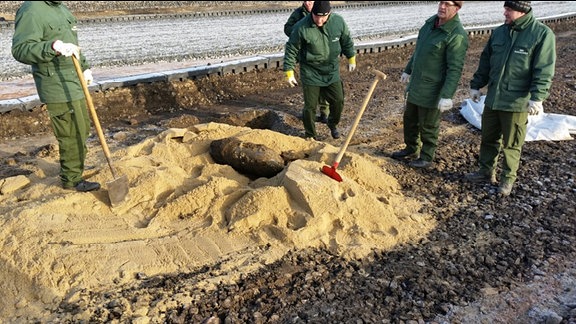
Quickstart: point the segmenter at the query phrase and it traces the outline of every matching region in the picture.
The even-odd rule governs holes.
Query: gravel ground
[[[235,283],[224,283],[209,291],[200,288],[204,279],[216,276],[222,271],[217,264],[200,268],[193,272],[136,278],[133,284],[96,291],[83,291],[61,304],[37,322],[207,323],[576,323],[576,182],[576,145],[574,141],[550,142],[529,142],[524,147],[518,181],[510,197],[498,198],[493,186],[466,183],[462,174],[475,170],[481,134],[463,119],[456,108],[444,115],[435,167],[429,171],[414,170],[399,161],[387,171],[401,183],[405,195],[416,197],[423,202],[422,211],[436,217],[439,225],[428,237],[412,245],[398,246],[394,251],[377,251],[363,260],[345,260],[332,251],[311,249],[294,251],[256,273],[248,273]],[[264,70],[235,75],[215,76],[194,81],[141,85],[128,89],[118,89],[96,94],[93,99],[108,133],[123,131],[130,135],[113,145],[129,145],[168,127],[185,127],[192,123],[214,121],[262,127],[247,113],[256,109],[298,115],[302,103],[301,90],[284,85],[280,71]],[[358,70],[351,74],[343,71],[346,95],[346,108],[341,126],[344,131],[354,118],[373,79],[370,69],[376,68],[391,76],[377,90],[348,149],[388,159],[391,152],[402,147],[402,87],[396,80],[411,53],[411,47],[358,56]],[[43,151],[35,134],[51,134],[44,109],[0,115],[0,134],[5,145],[20,148],[17,154],[0,158],[0,179],[21,173],[19,165],[30,161]],[[576,52],[575,21],[551,24],[557,35],[558,63],[551,96],[545,103],[546,112],[575,115],[576,87],[574,56]],[[463,78],[454,102],[460,102],[467,97],[467,85],[477,65],[479,54],[487,38],[478,36],[472,39]],[[279,125],[274,130],[298,136],[303,134],[302,124]],[[328,129],[320,126],[321,137],[329,138]]]
[[[294,3],[273,2],[265,4],[272,10],[264,14],[247,15],[243,14],[199,17],[189,16],[160,16],[156,19],[120,21],[84,21],[79,24],[79,42],[95,72],[104,67],[133,66],[157,62],[183,62],[264,54],[277,53],[282,51],[286,40],[283,30],[283,25],[292,9],[296,7]],[[344,7],[333,10],[344,17],[357,44],[380,39],[394,39],[414,35],[423,23],[437,8],[435,2],[416,1],[411,5],[402,4],[364,7]],[[468,27],[491,25],[502,21],[502,2],[495,1],[475,2],[466,3],[460,12],[461,21]],[[9,43],[4,43],[12,38],[13,28],[0,28],[0,81],[16,79],[30,75],[30,68],[14,60],[11,55]],[[533,6],[536,17],[547,17],[576,11],[576,2],[566,1],[557,1],[552,5],[544,1],[534,1]],[[93,10],[118,10],[124,8],[124,2],[95,2]],[[184,13],[206,8],[193,3],[185,2],[180,10]],[[77,12],[87,12],[87,3],[82,2],[78,3],[72,2],[71,7]],[[166,2],[160,9],[174,8],[175,2]],[[244,9],[254,7],[253,2],[246,2]],[[220,3],[218,8],[231,8],[229,2],[227,7]],[[131,10],[138,12],[139,8],[136,4]],[[370,17],[370,23],[366,23],[366,17]],[[12,3],[7,1],[4,6]]]

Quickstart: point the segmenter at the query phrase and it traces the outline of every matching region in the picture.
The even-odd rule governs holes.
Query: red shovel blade
[[[342,179],[340,175],[336,172],[336,168],[333,166],[331,167],[327,166],[323,166],[322,169],[322,173],[326,174],[327,175],[333,179],[339,182],[342,182]]]

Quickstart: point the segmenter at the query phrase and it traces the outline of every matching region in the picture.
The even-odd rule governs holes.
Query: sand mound
[[[385,173],[385,160],[346,152],[337,170],[344,182],[338,182],[320,172],[322,166],[331,164],[339,148],[321,142],[311,141],[270,131],[211,123],[198,125],[187,129],[170,129],[137,145],[115,151],[113,158],[118,173],[127,175],[130,182],[130,195],[121,206],[110,208],[105,183],[113,179],[100,150],[92,149],[88,160],[99,167],[86,173],[90,180],[104,183],[104,189],[94,193],[79,193],[60,189],[57,157],[38,158],[35,172],[27,176],[30,184],[11,193],[0,195],[2,257],[0,261],[0,289],[4,292],[0,300],[0,317],[52,307],[63,299],[73,298],[75,292],[83,289],[94,290],[131,281],[138,276],[190,271],[196,267],[218,263],[220,268],[229,269],[227,277],[214,278],[214,283],[229,280],[279,258],[290,249],[322,246],[350,258],[362,257],[374,250],[385,249],[423,237],[434,227],[433,218],[418,213],[419,203],[402,195],[395,179]],[[271,178],[252,179],[234,170],[231,166],[214,163],[209,153],[211,141],[231,137],[284,152],[290,152],[307,157],[290,162],[281,173]]]

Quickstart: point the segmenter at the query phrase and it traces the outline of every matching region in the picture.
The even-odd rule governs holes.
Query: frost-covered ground
[[[289,16],[284,12],[271,12],[267,14],[209,17],[163,18],[137,21],[84,23],[80,25],[79,36],[81,45],[93,67],[136,65],[153,62],[167,62],[214,58],[221,58],[268,53],[276,53],[282,51],[287,38],[283,32],[283,25]],[[437,3],[419,4],[412,5],[399,5],[372,7],[361,7],[333,10],[345,18],[357,43],[379,39],[391,39],[415,34],[424,21],[437,11]],[[466,1],[460,12],[461,19],[466,27],[483,26],[503,23],[503,1],[482,2]],[[11,56],[10,47],[13,29],[0,29],[0,82],[21,77],[29,74],[29,67],[15,61]],[[572,13],[576,15],[576,1],[532,1],[534,13],[539,18]]]

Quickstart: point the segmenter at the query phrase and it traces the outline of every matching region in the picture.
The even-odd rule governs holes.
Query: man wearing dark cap
[[[284,33],[289,37],[292,31],[295,24],[303,18],[310,14],[315,1],[303,1],[302,5],[297,8],[293,11],[284,25]],[[319,99],[318,107],[320,111],[320,114],[316,120],[323,123],[327,123],[327,117],[329,113],[329,105],[327,101],[321,97]]]
[[[343,18],[339,15],[331,12],[330,1],[315,1],[311,14],[300,20],[294,27],[285,48],[283,69],[286,79],[291,86],[297,86],[297,82],[294,75],[295,63],[300,62],[300,76],[302,84],[304,100],[303,121],[305,132],[304,138],[317,138],[315,123],[315,112],[319,96],[324,97],[329,104],[330,108],[327,124],[331,132],[331,136],[335,139],[340,137],[337,127],[340,120],[344,104],[344,93],[339,68],[339,60],[341,53],[348,58],[349,71],[353,71],[356,66],[355,57],[356,53],[349,29]]]
[[[405,148],[392,153],[392,157],[396,159],[416,159],[409,162],[410,166],[416,168],[432,168],[438,139],[441,113],[453,107],[452,98],[456,92],[463,68],[468,47],[468,36],[459,19],[458,12],[463,5],[463,1],[439,1],[437,13],[428,19],[419,31],[416,47],[400,78],[400,82],[408,84],[406,88],[406,103],[403,116]]]
[[[465,175],[468,180],[476,182],[487,181],[496,182],[496,167],[501,150],[504,156],[498,193],[504,196],[509,196],[517,177],[517,171],[519,167],[522,147],[525,140],[528,116],[543,113],[543,101],[548,98],[555,70],[555,36],[551,29],[534,18],[530,1],[504,1],[505,23],[493,31],[481,55],[478,68],[470,82],[470,97],[476,102],[480,99],[482,87],[488,86],[482,117],[481,140],[478,171]]]

